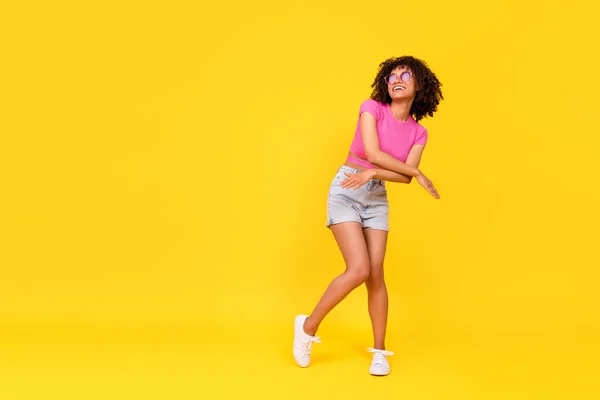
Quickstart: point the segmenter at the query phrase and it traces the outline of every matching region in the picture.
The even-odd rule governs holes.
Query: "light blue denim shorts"
[[[328,216],[328,220],[326,224],[328,228],[334,224],[353,221],[361,224],[363,228],[368,228],[389,231],[389,207],[386,188],[385,181],[378,179],[371,179],[369,182],[357,189],[352,189],[342,188],[341,184],[347,177],[344,173],[357,173],[361,170],[342,165],[338,170],[330,186],[327,204]]]

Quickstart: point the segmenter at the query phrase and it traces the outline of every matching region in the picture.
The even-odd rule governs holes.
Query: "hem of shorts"
[[[389,227],[387,226],[363,226],[363,228],[375,230],[380,230],[384,231],[389,232]]]
[[[356,222],[362,225],[362,221],[358,219],[354,218],[341,218],[343,219],[330,220],[324,225],[328,228],[330,228],[331,225],[334,225],[347,222]]]
[[[331,225],[334,225],[347,222],[356,222],[360,224],[361,224],[362,228],[365,229],[381,230],[384,231],[389,232],[389,226],[375,225],[370,225],[366,226],[362,224],[362,221],[352,218],[349,218],[345,219],[341,219],[329,222],[325,224],[325,227],[330,228]]]

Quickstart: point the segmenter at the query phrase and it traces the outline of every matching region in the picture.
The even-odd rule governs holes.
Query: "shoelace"
[[[308,356],[310,356],[313,342],[320,343],[321,343],[320,338],[321,337],[315,336],[316,337],[306,335],[306,337],[304,343],[304,348],[302,349],[303,355]]]
[[[385,363],[383,361],[385,356],[389,356],[394,355],[394,353],[390,351],[383,350],[371,348],[368,348],[370,349],[366,349],[370,352],[375,353],[374,359],[373,360],[373,364],[377,364],[382,365]]]

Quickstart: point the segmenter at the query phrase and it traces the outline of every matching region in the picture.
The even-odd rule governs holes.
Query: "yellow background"
[[[0,247],[0,399],[307,399],[387,398],[420,399],[588,399],[600,397],[598,362],[600,327],[598,283],[598,109],[597,8],[592,1],[417,2],[269,1],[249,2],[28,2],[0,7]],[[291,356],[292,320],[297,313],[309,313],[330,280],[344,268],[331,233],[325,228],[327,187],[349,148],[360,103],[367,98],[380,61],[403,53],[425,59],[441,80],[445,98],[434,118],[421,121],[429,129],[429,141],[421,166],[443,197],[438,202],[417,184],[390,185],[391,229],[386,269],[391,304],[387,345],[393,351],[391,376],[379,380],[368,375],[371,338],[364,287],[354,292],[324,321],[309,370],[297,369]]]

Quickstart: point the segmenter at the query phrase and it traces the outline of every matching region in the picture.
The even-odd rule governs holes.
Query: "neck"
[[[410,110],[414,99],[402,99],[400,100],[393,100],[390,105],[390,109],[393,116],[398,120],[405,122],[410,118]]]

